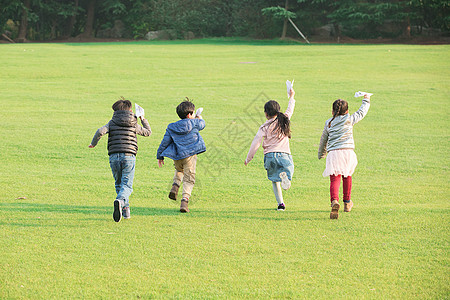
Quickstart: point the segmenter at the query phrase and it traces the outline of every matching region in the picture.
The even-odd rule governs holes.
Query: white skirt
[[[328,153],[326,159],[326,167],[322,175],[325,177],[332,175],[342,175],[345,177],[352,176],[357,165],[357,157],[353,149],[339,149],[337,150],[333,150]]]

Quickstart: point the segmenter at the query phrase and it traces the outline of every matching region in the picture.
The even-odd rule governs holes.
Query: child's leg
[[[115,153],[110,155],[109,160],[112,173],[115,180],[115,186],[116,194],[119,194],[121,187],[122,170],[121,165],[119,158],[119,153]]]
[[[197,155],[193,155],[193,156],[183,159],[184,163],[183,164],[183,189],[182,198],[188,200],[189,200],[190,197],[195,183],[196,165],[197,159]]]
[[[339,200],[339,190],[341,178],[341,175],[330,175],[330,196],[331,202],[334,200]]]
[[[283,200],[281,185],[281,183],[279,182],[272,182],[273,190],[276,200],[279,205],[284,203]]]
[[[343,177],[343,201],[347,203],[350,202],[351,198],[352,179],[352,177],[350,176],[346,176],[348,177]]]
[[[182,181],[183,175],[183,169],[179,170],[176,165],[175,167],[175,172],[173,180],[173,184],[179,186],[180,186]]]
[[[178,191],[182,181],[183,177],[183,160],[174,160],[175,174],[174,172],[173,183],[168,197],[173,200],[177,200]]]
[[[123,155],[121,162],[122,169],[121,174],[122,172],[121,181],[121,187],[119,192],[116,198],[124,201],[124,207],[129,207],[129,198],[133,190],[133,185],[135,169],[135,163],[136,159],[134,155]]]

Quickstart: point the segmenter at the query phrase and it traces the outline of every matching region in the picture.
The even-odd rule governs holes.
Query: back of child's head
[[[348,109],[348,102],[342,99],[338,99],[334,101],[332,106],[333,116],[328,125],[329,129],[331,126],[331,122],[339,115],[344,115],[347,113]]]
[[[176,111],[180,119],[186,119],[189,114],[193,114],[195,109],[195,105],[186,97],[186,100],[182,102],[177,106]]]
[[[291,138],[290,121],[288,117],[284,114],[280,112],[280,106],[278,102],[274,100],[269,100],[271,101],[266,102],[264,106],[264,111],[269,117],[273,117],[277,116],[277,121],[276,130],[278,133],[278,137],[286,136],[290,138]]]
[[[122,99],[117,101],[112,105],[112,109],[115,111],[123,110],[127,110],[127,111],[131,110],[132,106],[132,104],[129,100],[125,100],[122,96]]]

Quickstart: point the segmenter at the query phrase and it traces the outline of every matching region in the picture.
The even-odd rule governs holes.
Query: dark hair
[[[290,138],[291,138],[290,121],[288,117],[283,113],[280,112],[280,106],[277,101],[271,100],[267,102],[266,102],[264,106],[264,112],[270,117],[272,117],[277,116],[277,120],[276,131],[278,132],[278,136],[280,137],[284,135]]]
[[[328,125],[329,129],[331,127],[331,123],[335,118],[337,116],[346,114],[346,113],[348,109],[348,102],[342,99],[338,99],[333,102],[333,107],[332,105],[333,111],[333,117],[330,121]]]
[[[112,105],[112,109],[115,111],[124,110],[129,110],[132,108],[132,104],[129,100],[125,100],[125,98],[124,97],[120,97],[123,99],[117,101]]]
[[[187,96],[186,99],[186,100],[182,102],[177,106],[176,111],[181,120],[186,118],[188,114],[193,114],[195,109],[195,106]]]

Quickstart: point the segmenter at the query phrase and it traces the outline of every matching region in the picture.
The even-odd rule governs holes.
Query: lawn
[[[0,45],[1,83],[0,138],[1,142],[0,209],[0,299],[145,298],[214,299],[323,298],[381,299],[392,298],[449,299],[450,250],[449,201],[450,132],[449,128],[450,46],[398,45],[307,45],[268,43],[235,43],[218,40],[186,43],[141,42],[105,44],[26,44]],[[348,100],[351,113],[359,108],[362,99],[352,97],[357,90],[372,92],[371,108],[365,119],[355,126],[354,135],[359,164],[353,177],[352,199],[355,204],[353,212],[340,214],[339,220],[329,220],[329,179],[321,177],[326,161],[317,159],[317,149],[324,123],[331,115],[331,103],[339,97]],[[153,132],[149,138],[140,137],[133,193],[131,197],[131,219],[115,223],[112,218],[114,186],[106,149],[107,136],[93,149],[88,148],[95,131],[109,121],[113,113],[111,106],[121,95],[144,107]],[[178,213],[179,203],[167,199],[174,168],[169,159],[163,168],[157,167],[156,152],[168,123],[178,120],[174,107],[185,97],[193,98],[197,107],[203,107],[206,127],[202,134],[208,150],[198,157],[197,178],[188,215]],[[283,193],[288,210],[278,213],[271,184],[265,176],[262,148],[247,167],[243,163],[253,137],[264,120],[263,105],[269,99],[278,99],[283,110],[287,108],[286,79],[295,79],[296,106],[292,121],[291,150],[296,167],[291,189]]]

